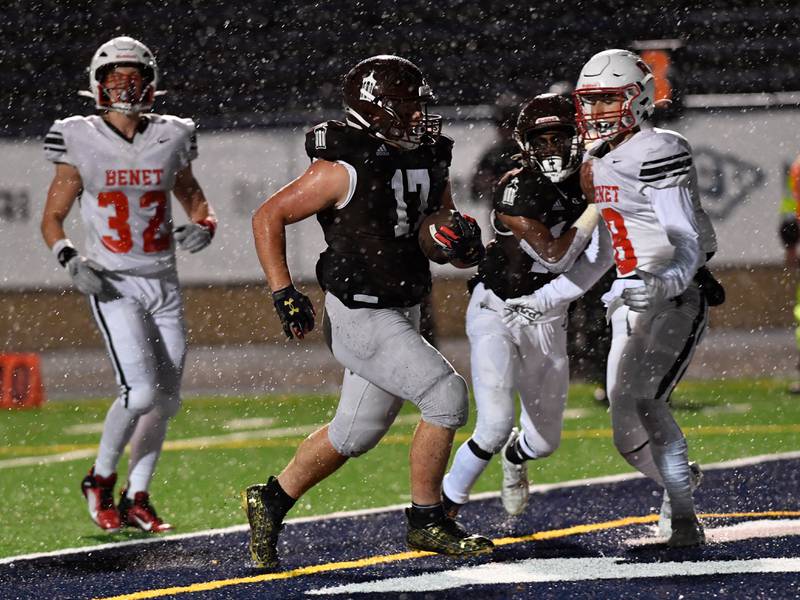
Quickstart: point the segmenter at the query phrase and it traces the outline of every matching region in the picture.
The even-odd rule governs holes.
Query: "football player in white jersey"
[[[665,488],[665,502],[662,508],[662,532],[668,535],[668,545],[676,547],[703,544],[704,532],[695,514],[693,491],[699,481],[699,471],[689,464],[687,443],[669,408],[669,396],[685,371],[706,326],[709,304],[719,304],[723,298],[722,289],[703,265],[716,250],[715,232],[701,205],[691,147],[685,138],[676,132],[655,128],[648,123],[654,109],[655,80],[648,66],[635,54],[625,50],[607,50],[592,57],[582,68],[575,91],[578,120],[586,139],[597,141],[588,151],[582,170],[584,193],[594,202],[612,238],[618,278],[604,297],[612,327],[612,343],[608,360],[607,379],[615,446],[629,463]]]
[[[107,414],[96,460],[81,486],[92,520],[102,529],[111,533],[126,525],[154,533],[172,528],[158,517],[149,500],[148,490],[171,418],[180,409],[180,385],[185,353],[185,331],[181,298],[175,264],[175,245],[194,253],[211,243],[217,220],[190,168],[197,155],[195,125],[190,119],[148,113],[157,94],[158,68],[149,48],[129,37],[117,37],[102,45],[90,61],[90,90],[81,94],[93,97],[99,114],[56,120],[45,138],[45,155],[56,165],[41,223],[44,240],[70,275],[76,288],[89,296],[90,305],[109,352],[119,385],[119,394]],[[68,238],[62,224],[77,198],[86,238],[81,253]],[[117,465],[127,443],[131,444],[127,483],[117,506],[113,499]],[[191,222],[173,229],[170,192],[179,200]]]

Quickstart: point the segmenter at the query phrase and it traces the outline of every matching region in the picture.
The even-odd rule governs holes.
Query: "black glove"
[[[710,306],[714,307],[723,304],[726,298],[725,287],[716,279],[711,271],[707,267],[703,266],[698,269],[694,279]]]
[[[303,339],[305,334],[313,330],[316,313],[310,300],[307,296],[297,291],[295,287],[291,284],[287,287],[272,293],[275,307],[282,324],[284,332],[289,340],[294,337]]]
[[[474,266],[484,257],[485,249],[481,240],[481,230],[476,220],[468,215],[464,215],[455,211],[452,215],[452,226],[443,225],[438,227],[434,237],[447,254],[450,261],[457,260],[461,262],[466,266]]]

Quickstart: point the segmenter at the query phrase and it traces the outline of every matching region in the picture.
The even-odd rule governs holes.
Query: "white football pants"
[[[649,443],[663,445],[683,436],[666,406],[671,393],[686,371],[707,324],[708,307],[696,284],[692,283],[688,289],[678,298],[665,301],[643,313],[635,312],[615,301],[611,314],[612,340],[607,369],[607,388],[610,404],[615,446],[630,463],[644,474],[661,483],[661,476],[649,456]],[[647,422],[643,421],[643,414],[648,415]]]
[[[411,401],[420,409],[422,419],[428,423],[454,430],[464,425],[468,415],[468,393],[466,384],[444,357],[419,334],[420,309],[418,305],[406,308],[349,308],[333,295],[327,292],[325,302],[325,316],[323,321],[334,357],[346,368],[337,412],[328,429],[328,437],[335,450],[344,456],[357,456],[374,447],[390,427],[405,400]]]
[[[99,328],[105,339],[120,390],[106,417],[95,468],[97,474],[104,476],[116,471],[117,465],[127,443],[132,443],[128,477],[130,494],[147,490],[166,434],[168,421],[180,408],[180,385],[185,355],[185,331],[182,300],[176,273],[170,273],[159,278],[119,275],[120,279],[112,282],[122,297],[108,302],[100,302],[94,295],[89,299]]]
[[[473,391],[477,409],[477,420],[472,439],[486,454],[496,454],[502,449],[516,421],[516,394],[520,395],[522,436],[519,441],[526,453],[535,458],[543,458],[553,453],[559,447],[569,380],[568,359],[566,351],[566,312],[543,323],[522,326],[515,323],[509,327],[502,321],[504,302],[480,283],[473,291],[466,317],[466,329],[470,342]],[[445,481],[445,494],[454,502],[465,503],[471,488],[489,460],[474,460],[466,442],[458,451]]]

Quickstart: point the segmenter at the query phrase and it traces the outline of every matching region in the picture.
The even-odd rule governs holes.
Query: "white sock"
[[[147,491],[151,482],[167,431],[169,419],[157,407],[141,417],[131,439],[131,453],[129,466],[127,496],[132,500],[136,493],[142,491]]]
[[[95,464],[95,474],[104,477],[108,477],[116,471],[119,460],[134,430],[138,419],[137,415],[125,408],[121,400],[117,399],[111,406],[106,417]]]
[[[490,460],[478,458],[469,446],[469,442],[465,442],[457,450],[450,470],[445,476],[443,482],[443,492],[450,500],[462,505],[468,501],[470,492],[478,478],[488,465]]]

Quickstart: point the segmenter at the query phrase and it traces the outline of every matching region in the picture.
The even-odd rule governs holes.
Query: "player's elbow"
[[[254,213],[251,220],[252,225],[254,232],[259,232],[267,230],[277,225],[283,227],[285,224],[285,220],[282,215],[277,203],[271,202],[272,198],[265,200],[262,204]]]

